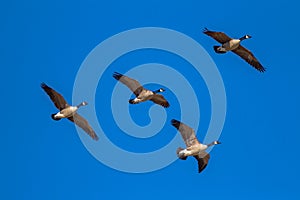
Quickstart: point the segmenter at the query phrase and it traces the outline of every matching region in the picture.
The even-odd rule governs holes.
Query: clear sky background
[[[1,121],[2,127],[0,144],[1,152],[0,193],[1,199],[90,199],[181,199],[186,198],[209,199],[299,199],[300,162],[299,161],[300,122],[299,63],[299,4],[295,1],[210,1],[206,2],[194,1],[110,1],[104,3],[100,1],[31,1],[2,2],[0,7],[1,35],[0,53],[1,71]],[[161,170],[144,174],[133,174],[116,171],[102,164],[89,153],[82,143],[73,124],[65,120],[54,122],[49,115],[57,110],[39,86],[41,82],[45,82],[63,94],[67,101],[71,101],[74,81],[81,64],[92,49],[110,36],[129,29],[148,26],[162,27],[176,30],[189,36],[201,44],[213,58],[222,76],[225,85],[227,98],[227,116],[220,140],[222,144],[213,149],[209,165],[202,174],[198,174],[196,161],[191,158],[185,161],[179,160]],[[136,65],[151,62],[165,63],[179,70],[182,63],[182,73],[187,76],[194,71],[182,61],[175,61],[168,53],[154,52],[137,52],[121,58],[108,68],[102,81],[96,98],[110,104],[109,99],[109,92],[116,82],[111,76],[113,71],[124,73]],[[245,47],[251,50],[267,69],[266,73],[262,74],[255,70],[234,54],[216,55],[211,47],[217,42],[201,33],[204,27],[225,32],[232,37],[240,37],[249,33],[253,38],[243,42]],[[100,114],[101,106],[99,104],[99,116],[106,116],[109,123],[105,123],[105,129],[111,131],[111,140],[119,146],[131,151],[146,152],[160,148],[176,134],[176,130],[167,122],[163,131],[148,142],[124,136],[114,123],[108,110]],[[149,123],[147,116],[135,117],[143,111],[148,112],[151,102],[139,106],[138,113],[131,107],[133,117],[139,125],[145,125]],[[206,106],[200,111],[203,116],[203,125],[199,129],[199,139],[208,127],[210,111]],[[180,113],[170,107],[167,120],[178,117]],[[209,105],[209,96],[203,84],[203,96],[204,106]],[[172,94],[166,91],[165,95],[172,99]],[[192,79],[192,83],[198,82]]]

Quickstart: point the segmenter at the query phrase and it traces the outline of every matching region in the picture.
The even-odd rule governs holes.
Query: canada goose
[[[129,100],[129,103],[132,104],[137,104],[141,102],[145,102],[145,101],[149,100],[166,108],[170,106],[168,102],[163,96],[164,95],[157,94],[157,93],[165,91],[163,88],[161,88],[155,91],[153,91],[146,89],[137,81],[133,79],[121,74],[117,72],[114,72],[113,77],[124,84],[135,94],[136,98],[132,99]]]
[[[252,53],[252,52],[247,49],[241,45],[240,44],[241,41],[251,38],[251,36],[250,35],[246,35],[238,39],[233,39],[228,36],[225,33],[221,32],[210,31],[206,27],[203,32],[205,34],[213,38],[217,41],[223,45],[219,46],[214,46],[214,50],[216,53],[220,53],[222,54],[231,51],[238,55],[239,56],[252,66],[258,70],[259,71],[264,73],[265,69],[255,57]]]
[[[60,111],[56,114],[52,114],[51,116],[53,120],[59,120],[63,118],[66,118],[73,122],[80,127],[95,140],[98,140],[98,137],[87,121],[81,116],[77,113],[75,112],[77,111],[79,107],[87,105],[87,102],[83,102],[76,106],[70,106],[66,101],[63,96],[50,87],[45,84],[46,83],[41,83],[41,85],[42,89],[46,92],[54,104]]]
[[[201,144],[197,139],[194,130],[188,126],[178,120],[172,119],[171,122],[174,127],[179,130],[184,141],[187,147],[186,149],[179,147],[176,152],[178,157],[183,160],[186,160],[188,156],[193,156],[198,162],[198,171],[199,173],[203,171],[207,165],[210,158],[210,155],[206,152],[205,151],[208,147],[219,144],[221,143],[218,141],[213,141],[212,143],[205,145],[207,144]]]

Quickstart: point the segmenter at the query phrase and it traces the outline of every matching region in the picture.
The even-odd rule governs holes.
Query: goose
[[[210,156],[205,150],[209,147],[214,145],[221,144],[219,141],[213,141],[212,143],[205,145],[207,144],[201,144],[196,137],[194,130],[190,127],[179,121],[172,118],[171,122],[174,127],[180,132],[183,139],[187,147],[186,149],[179,147],[176,152],[179,159],[186,160],[188,156],[192,156],[197,160],[198,164],[198,173],[202,172],[206,167],[210,158]]]
[[[50,87],[44,83],[41,83],[41,85],[42,89],[46,92],[54,104],[59,110],[60,111],[56,113],[51,115],[52,119],[57,121],[63,119],[61,118],[66,118],[72,122],[73,122],[85,131],[91,138],[98,141],[98,137],[94,131],[89,124],[87,120],[86,120],[76,112],[81,106],[86,106],[87,102],[83,101],[83,102],[76,106],[70,106],[66,101],[63,96]]]
[[[260,72],[264,72],[266,70],[260,63],[256,58],[251,51],[239,44],[244,40],[251,38],[251,36],[250,35],[246,35],[238,39],[233,39],[226,35],[225,33],[212,31],[205,28],[203,32],[205,34],[211,37],[223,45],[219,46],[215,46],[213,47],[215,52],[221,54],[223,54],[229,51],[231,51],[235,53]]]
[[[166,91],[163,88],[153,91],[146,89],[137,81],[124,75],[117,72],[114,72],[113,77],[117,80],[124,84],[135,94],[136,98],[132,99],[129,100],[129,103],[132,104],[136,104],[150,100],[151,101],[166,108],[170,106],[168,101],[165,99],[163,95],[157,94],[157,93]]]

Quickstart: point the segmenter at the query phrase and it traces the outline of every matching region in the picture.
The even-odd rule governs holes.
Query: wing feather
[[[256,58],[251,51],[240,45],[239,46],[239,47],[231,51],[233,52],[239,56],[243,59],[249,64],[259,71],[264,73],[265,69]]]
[[[202,152],[197,155],[193,157],[197,160],[198,164],[198,173],[202,172],[205,169],[208,164],[209,158],[210,160],[210,156],[209,154],[205,152]]]
[[[56,107],[60,110],[65,109],[63,108],[69,107],[68,103],[66,101],[63,96],[50,87],[44,83],[41,83],[41,85],[42,89],[46,92]]]
[[[170,106],[169,102],[165,99],[163,95],[158,94],[154,94],[152,98],[150,100],[157,104],[162,106],[166,108]]]
[[[174,127],[180,132],[183,139],[187,147],[189,147],[198,143],[199,143],[198,139],[196,137],[194,130],[190,127],[179,121],[174,119],[172,119],[171,122]]]
[[[113,77],[117,80],[121,82],[127,86],[137,97],[143,89],[142,85],[137,81],[135,79],[129,78],[130,77],[124,75],[117,72],[114,72]]]
[[[68,118],[69,120],[73,122],[78,126],[81,128],[90,136],[95,140],[97,141],[98,139],[98,137],[95,132],[89,124],[88,121],[81,116],[77,113],[76,112],[73,116]]]
[[[203,32],[205,34],[211,37],[220,43],[223,44],[231,40],[232,38],[229,37],[229,36],[222,32],[211,31],[206,28],[205,28]]]

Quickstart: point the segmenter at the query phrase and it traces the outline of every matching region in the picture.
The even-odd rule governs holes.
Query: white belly
[[[181,151],[177,154],[180,156],[182,156],[182,155],[186,157],[186,156],[190,156],[193,155],[193,152],[189,150],[185,149]]]
[[[69,107],[64,109],[57,113],[54,117],[58,119],[59,118],[67,118],[71,116],[76,112],[78,108],[75,106],[71,106]]]
[[[178,153],[178,155],[185,156],[192,156],[197,155],[201,152],[203,152],[209,147],[207,146],[208,145],[198,144],[193,146],[186,148],[188,149],[184,149]]]

